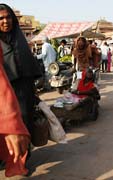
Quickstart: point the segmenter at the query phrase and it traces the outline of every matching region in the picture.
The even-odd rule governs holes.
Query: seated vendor
[[[82,78],[79,82],[76,90],[74,90],[74,89],[70,91],[72,92],[70,93],[75,94],[81,98],[89,97],[93,97],[95,99],[99,100],[100,98],[99,92],[97,88],[94,83],[94,75],[92,69],[88,68],[82,72]]]

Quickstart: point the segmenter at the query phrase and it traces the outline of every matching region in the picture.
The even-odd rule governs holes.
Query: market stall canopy
[[[105,35],[101,33],[95,31],[89,30],[87,30],[83,32],[82,35],[87,38],[92,39],[97,39],[104,40],[105,39]]]
[[[113,31],[109,32],[104,33],[106,38],[106,39],[110,39],[110,41],[113,37]]]
[[[80,33],[85,31],[92,27],[92,25],[96,22],[82,22],[68,23],[64,23],[60,22],[62,23],[48,23],[44,29],[37,35],[31,40],[32,42],[42,40],[43,37],[46,36],[51,39],[54,38],[73,37],[71,36],[79,35]]]

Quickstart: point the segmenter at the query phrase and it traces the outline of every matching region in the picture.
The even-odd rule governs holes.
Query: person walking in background
[[[111,57],[111,66],[113,66],[113,46],[110,46],[112,56]]]
[[[81,72],[85,69],[89,67],[91,63],[90,64],[92,55],[91,52],[91,47],[90,47],[88,42],[84,36],[80,36],[76,39],[75,39],[73,47],[72,54],[73,70],[73,75],[72,88],[78,87],[76,86],[78,85],[80,78],[81,80]],[[75,78],[76,76],[74,72],[77,71],[77,79]]]
[[[91,51],[91,47],[90,47],[88,42],[87,41],[85,37],[81,36],[79,37],[78,37],[76,41],[74,43],[74,47],[72,53],[72,54],[74,58],[74,62],[75,60],[74,65],[76,70],[79,71],[77,70],[81,71],[84,70],[84,69],[89,67],[90,65],[90,61],[92,56]]]
[[[27,169],[25,167],[25,162],[28,145],[30,142],[30,136],[22,120],[21,112],[19,106],[17,99],[13,90],[8,79],[3,67],[3,56],[1,46],[0,47],[0,82],[1,86],[0,91],[0,160],[4,160],[2,161],[6,163],[6,167],[5,175],[9,177],[11,176],[18,175],[26,174],[27,173]]]
[[[56,61],[56,52],[52,46],[49,42],[49,41],[48,37],[43,37],[42,42],[43,42],[42,49],[42,53],[36,56],[38,60],[39,59],[42,59],[44,64],[45,70],[45,80],[44,89],[49,90],[50,90],[50,86],[49,81],[50,77],[49,68],[48,70],[50,63],[51,65],[51,63]]]
[[[38,71],[35,65],[35,59],[22,32],[19,26],[19,23],[16,16],[13,11],[8,5],[4,4],[0,4],[0,43],[2,48],[3,54],[3,65],[8,78],[13,88],[19,103],[22,115],[23,120],[30,133],[31,129],[31,121],[33,121],[34,108],[35,100],[36,100],[34,90],[34,80],[35,76],[39,76],[40,70],[39,68]]]
[[[111,67],[112,57],[111,59],[112,55],[111,50],[109,47],[108,54],[108,66],[107,71],[110,72],[111,72]]]
[[[101,53],[102,61],[102,72],[107,72],[108,58],[108,54],[109,48],[107,42],[103,42],[105,43],[101,46],[101,51],[102,55]]]
[[[64,38],[62,41],[61,39],[60,46],[58,48],[58,59],[61,58],[67,54],[66,51],[65,46],[67,43],[67,42]]]
[[[97,46],[97,43],[92,41],[93,40],[88,40],[90,48],[91,48],[91,62],[90,60],[91,63],[90,64],[92,68],[99,68],[99,66],[101,59],[101,53]]]

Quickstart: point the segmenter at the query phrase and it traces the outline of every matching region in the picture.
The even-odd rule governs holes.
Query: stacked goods
[[[72,62],[72,56],[70,55],[66,55],[62,57],[57,61],[64,62]]]

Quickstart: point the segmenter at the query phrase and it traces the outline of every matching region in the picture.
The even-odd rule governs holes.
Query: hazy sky
[[[113,0],[0,0],[0,3],[5,3],[16,9],[21,11],[22,14],[27,15],[33,15],[38,20],[42,23],[55,22],[61,22],[65,21],[69,22],[82,21],[96,21],[100,19],[100,18],[104,18],[109,21],[112,21],[113,23]]]

